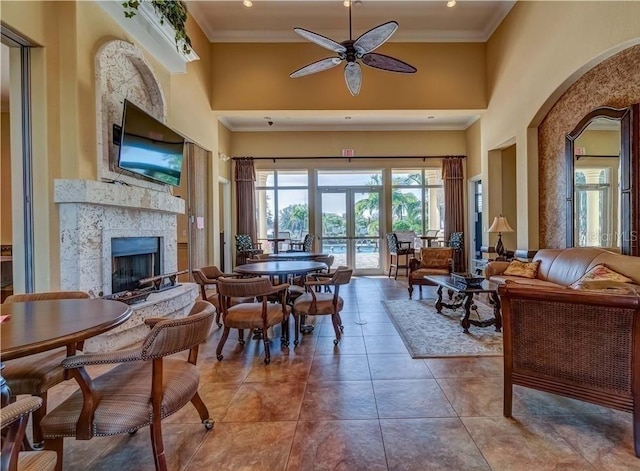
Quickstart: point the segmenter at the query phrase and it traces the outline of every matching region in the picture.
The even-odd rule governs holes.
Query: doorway
[[[354,274],[382,274],[380,247],[380,211],[381,189],[331,188],[320,188],[320,224],[316,226],[321,228],[321,251],[334,256],[334,266],[344,265],[354,267]]]

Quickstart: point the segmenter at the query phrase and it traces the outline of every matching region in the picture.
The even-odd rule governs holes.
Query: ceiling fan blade
[[[345,78],[347,86],[351,94],[355,97],[359,93],[362,81],[362,76],[361,69],[360,65],[356,62],[350,62],[345,65]]]
[[[407,73],[414,73],[418,70],[409,64],[398,59],[386,55],[375,53],[369,53],[362,56],[362,61],[365,65],[370,67],[392,72]]]
[[[342,53],[346,52],[346,47],[339,43],[331,39],[326,37],[302,28],[294,28],[295,32],[304,38],[314,43],[337,53]]]
[[[362,34],[354,43],[354,47],[357,53],[361,56],[374,50],[388,40],[398,28],[398,23],[394,21],[391,21],[380,25]]]
[[[335,57],[331,57],[329,58],[325,58],[307,65],[297,70],[290,74],[290,78],[295,78],[308,75],[332,68],[338,65],[342,62],[342,59]]]

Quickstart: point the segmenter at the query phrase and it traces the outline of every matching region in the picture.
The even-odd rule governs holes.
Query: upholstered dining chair
[[[0,409],[0,422],[3,433],[3,442],[1,459],[1,470],[6,471],[53,471],[56,466],[56,454],[51,451],[20,451],[24,440],[27,423],[30,415],[42,405],[42,399],[38,397],[24,397]]]
[[[220,299],[217,289],[217,279],[222,276],[231,277],[236,276],[233,274],[225,274],[216,266],[206,266],[198,269],[193,269],[192,273],[196,282],[200,285],[201,291],[201,298],[213,304],[216,309],[216,316],[215,320],[216,324],[219,328],[222,327],[221,318],[222,311],[219,299]],[[255,299],[251,297],[247,297],[243,298],[231,298],[231,304],[233,305],[246,302],[251,302]],[[209,287],[215,287],[215,291],[208,290]]]
[[[213,424],[206,406],[198,395],[199,373],[196,364],[199,344],[206,340],[213,321],[214,306],[206,301],[196,301],[188,316],[176,319],[146,319],[145,323],[151,328],[141,346],[112,352],[80,355],[65,358],[63,365],[81,385],[79,389],[44,417],[41,423],[45,439],[45,449],[56,451],[58,460],[56,470],[62,470],[63,446],[63,437],[74,437],[80,440],[88,440],[94,437],[130,433],[149,425],[156,471],[167,471],[167,465],[163,444],[161,421],[190,402],[194,405],[205,427],[211,429]],[[84,367],[98,364],[120,364],[114,368],[94,379],[90,378]],[[172,355],[189,349],[188,358]]]
[[[260,243],[254,243],[251,237],[247,234],[235,234],[236,245],[236,249],[237,257],[236,264],[239,265],[245,264],[247,259],[257,254],[263,253]]]
[[[40,423],[47,410],[47,390],[69,378],[62,366],[62,362],[67,356],[66,347],[53,350],[5,362],[5,367],[2,371],[2,376],[6,379],[13,398],[19,395],[31,395],[40,397],[42,401],[42,406],[33,411],[32,418],[33,448],[41,448],[43,444],[43,437]],[[59,292],[47,292],[10,295],[5,299],[5,303],[38,301],[58,299],[86,299],[90,297],[85,291],[61,291]]]
[[[339,296],[339,287],[349,283],[353,272],[352,268],[344,266],[339,266],[333,274],[329,276],[321,274],[312,274],[308,275],[305,284],[307,288],[307,292],[296,299],[293,305],[292,313],[295,321],[295,330],[294,345],[298,346],[299,340],[299,332],[300,318],[309,315],[330,315],[332,320],[335,334],[334,344],[338,344],[340,340],[343,329],[342,321],[340,315],[344,305],[343,298]],[[330,286],[334,287],[333,292],[316,292],[315,287]]]
[[[262,329],[262,334],[265,350],[265,364],[270,364],[270,354],[268,332],[268,328],[278,324],[282,325],[281,343],[286,346],[288,342],[288,320],[290,313],[290,308],[286,302],[288,283],[284,283],[274,286],[267,277],[239,278],[219,277],[218,282],[218,289],[223,316],[224,331],[217,347],[216,356],[219,361],[223,360],[222,350],[227,340],[231,328],[239,329],[239,343],[244,346],[244,329]],[[248,297],[256,298],[256,302],[236,304],[231,303],[233,298],[245,298]],[[273,295],[279,295],[279,302],[269,302],[268,298],[273,299]]]
[[[395,274],[394,279],[397,279],[398,270],[403,267],[406,271],[406,275],[408,275],[409,263],[409,257],[413,255],[414,251],[411,242],[400,242],[396,234],[394,233],[387,233],[387,245],[390,257],[388,277],[391,276],[392,269],[395,269]],[[401,257],[404,257],[404,263],[401,263]]]

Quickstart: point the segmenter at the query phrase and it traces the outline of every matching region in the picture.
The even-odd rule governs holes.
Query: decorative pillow
[[[633,280],[609,268],[605,264],[600,264],[595,266],[581,277],[581,278],[568,287],[572,289],[589,289],[582,286],[589,282],[599,282],[622,283],[633,283]]]
[[[515,276],[532,279],[536,278],[538,269],[540,262],[539,260],[534,262],[525,262],[517,260],[513,260],[502,274],[505,275]]]
[[[640,295],[640,286],[626,282],[618,282],[606,280],[599,280],[595,281],[586,281],[579,283],[581,284],[573,283],[577,285],[576,290],[593,291],[609,294],[636,294]]]
[[[453,256],[453,249],[449,248],[421,248],[420,254],[421,260],[420,268],[449,268],[451,265],[451,260]]]

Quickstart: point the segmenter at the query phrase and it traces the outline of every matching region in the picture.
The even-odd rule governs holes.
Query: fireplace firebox
[[[112,273],[112,293],[134,290],[138,288],[138,280],[159,275],[163,265],[162,237],[124,237],[111,239]]]

